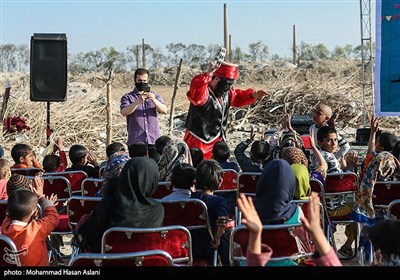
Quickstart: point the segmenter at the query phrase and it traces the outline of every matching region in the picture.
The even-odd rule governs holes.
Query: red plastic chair
[[[250,195],[254,196],[256,192],[256,188],[261,172],[239,172],[238,177],[238,196],[240,192],[241,193],[245,193],[246,195]]]
[[[262,233],[262,243],[269,245],[272,249],[273,253],[269,261],[273,262],[285,260],[290,260],[307,259],[311,257],[313,253],[313,247],[303,243],[310,241],[305,241],[302,236],[298,235],[299,232],[305,232],[301,223],[295,224],[264,225]],[[241,225],[232,230],[230,237],[230,246],[229,255],[230,263],[233,264],[236,262],[242,262],[246,260],[246,253],[248,245],[249,235],[247,228],[243,225]],[[299,239],[302,240],[304,247],[300,246]]]
[[[150,196],[156,199],[160,199],[172,193],[173,191],[173,187],[169,181],[160,181],[158,184],[158,186],[157,190]]]
[[[237,202],[236,204],[237,194],[238,174],[235,170],[231,169],[225,169],[223,176],[223,181],[219,189],[215,190],[214,194],[223,197],[228,202],[229,208],[229,218],[232,220],[229,224],[228,228],[233,228],[236,224],[238,213]]]
[[[340,195],[345,195],[350,204],[355,202],[359,186],[359,180],[358,175],[352,172],[341,172],[339,173],[331,173],[327,174],[326,180],[326,184],[323,204],[326,205],[327,198]],[[358,249],[358,241],[360,237],[360,225],[356,221],[351,218],[351,212],[348,215],[337,217],[329,216],[331,223],[336,224],[347,225],[355,223],[355,252],[352,257],[342,258],[348,260],[356,257]],[[328,239],[334,239],[332,229],[328,228],[327,232],[329,236]],[[335,251],[337,249],[334,245]]]
[[[237,190],[238,174],[234,169],[227,169],[223,170],[223,181],[218,191],[229,190]]]
[[[192,198],[194,199],[168,201],[160,200],[164,208],[164,215],[163,226],[167,226],[178,225],[183,226],[189,230],[193,239],[197,236],[208,236],[210,243],[214,237],[212,232],[206,204],[201,200]],[[211,265],[216,266],[217,262],[217,255],[214,255],[214,258],[209,260],[194,256],[194,266],[205,265]]]
[[[105,180],[106,179],[100,178],[87,178],[82,181],[81,190],[81,192],[83,196],[95,196],[96,194],[100,189]]]
[[[377,181],[374,186],[372,197],[372,201],[375,209],[379,208],[387,210],[391,202],[397,199],[400,199],[400,181]]]
[[[54,172],[45,172],[42,177],[49,176],[62,176],[66,178],[70,182],[71,190],[71,194],[78,195],[82,195],[81,190],[82,192],[82,183],[84,179],[88,178],[87,174],[84,171],[78,170],[74,171]]]
[[[78,236],[75,230],[76,226],[82,217],[87,214],[91,214],[93,210],[100,202],[102,198],[100,197],[73,196],[68,199],[67,204],[68,224],[70,229],[74,235],[77,240],[79,240]]]
[[[12,239],[6,236],[0,234],[0,267],[10,267],[21,266],[20,260],[18,255],[16,246]]]
[[[105,267],[109,266],[130,267],[155,266],[173,266],[173,262],[172,258],[170,254],[162,250],[149,250],[145,251],[142,251],[126,253],[110,253],[106,254],[96,253],[83,253],[72,257],[70,261],[68,266],[73,267]]]
[[[136,252],[150,250],[162,250],[168,252],[171,256],[175,265],[183,265],[192,266],[193,260],[192,258],[191,237],[189,230],[182,226],[175,225],[155,228],[140,228],[118,227],[113,227],[109,229],[103,234],[102,241],[102,254]]]

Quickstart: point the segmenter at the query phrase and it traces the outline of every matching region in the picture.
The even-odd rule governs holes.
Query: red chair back
[[[106,254],[96,253],[85,253],[76,255],[72,257],[69,263],[69,266],[76,267],[100,267],[98,266],[106,267],[110,266],[129,267],[154,266],[173,266],[173,261],[171,255],[166,252],[162,250],[148,250],[144,251],[125,253],[110,253]]]
[[[82,189],[82,183],[84,179],[88,178],[87,174],[84,171],[78,170],[74,171],[54,172],[45,172],[42,177],[49,176],[62,176],[66,178],[70,182],[71,190],[72,194],[77,195],[82,195],[81,191]]]
[[[75,228],[77,224],[83,216],[87,214],[91,214],[91,213],[95,207],[99,204],[102,198],[100,197],[93,197],[77,196],[73,196],[68,199],[67,204],[68,224],[72,232],[75,234]]]
[[[231,169],[227,169],[222,172],[224,172],[223,177],[223,181],[219,189],[218,189],[219,191],[228,190],[237,190],[238,174],[235,170]]]
[[[118,227],[109,228],[103,235],[102,240],[102,253],[122,253],[143,251],[150,250],[164,250],[170,254],[175,264],[183,264],[191,266],[192,265],[191,236],[189,231],[185,227],[176,225],[174,226],[170,226],[155,228],[140,228]]]
[[[357,192],[359,182],[357,174],[356,174],[352,172],[343,172],[339,173],[329,173],[326,178],[326,184],[325,193],[330,193],[351,192]]]
[[[156,199],[160,199],[172,193],[173,191],[173,187],[169,181],[160,181],[157,189],[151,196],[152,197]]]
[[[393,200],[400,199],[400,181],[377,181],[374,186],[372,197],[373,205],[385,208],[389,205],[389,203],[393,201]]]
[[[256,191],[256,188],[261,172],[240,172],[238,176],[238,193],[245,193],[248,195],[255,195]]]
[[[96,194],[100,189],[105,180],[106,179],[100,178],[87,178],[82,181],[81,192],[83,196],[95,196]]]
[[[269,245],[273,249],[273,253],[271,257],[270,261],[278,261],[290,259],[294,259],[309,258],[313,253],[311,248],[303,251],[301,247],[299,247],[298,238],[303,239],[298,234],[299,229],[304,232],[301,222],[297,224],[264,225],[262,235],[262,243]],[[247,228],[243,225],[241,225],[232,230],[230,237],[230,247],[229,254],[230,262],[245,260],[248,245],[249,235]],[[237,248],[239,244],[241,248]]]

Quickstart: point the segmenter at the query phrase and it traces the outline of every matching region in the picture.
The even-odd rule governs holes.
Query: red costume
[[[215,143],[225,139],[225,133],[227,125],[230,106],[239,107],[252,104],[255,100],[252,95],[255,90],[251,88],[245,90],[235,89],[232,87],[218,97],[216,95],[208,84],[213,80],[211,74],[207,73],[203,73],[196,76],[192,79],[187,96],[191,103],[185,125],[186,129],[184,140],[190,148],[196,147],[202,150],[204,155],[204,159],[208,159],[212,158],[212,149]],[[224,79],[236,80],[238,74],[238,69],[236,65],[223,63],[212,75]]]

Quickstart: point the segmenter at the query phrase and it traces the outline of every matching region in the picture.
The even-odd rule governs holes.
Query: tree
[[[21,44],[23,45],[18,46],[18,55],[17,53],[18,59],[18,65],[19,65],[18,69],[20,72],[24,72],[29,63],[30,55],[28,46],[25,44]]]
[[[188,46],[187,47],[184,51],[184,57],[186,61],[190,61],[193,64],[198,64],[203,62],[206,61],[206,50],[205,46],[194,44],[192,44]]]
[[[0,51],[2,59],[0,61],[0,68],[2,72],[11,72],[16,70],[17,66],[17,62],[16,57],[17,47],[13,44],[5,44],[0,46]]]
[[[136,58],[139,57],[139,61],[140,61],[141,53],[141,45],[132,45],[133,46],[129,46],[126,48],[127,52],[125,55],[126,60],[127,64],[129,70],[133,70],[139,68],[138,62]],[[139,48],[137,47],[139,46]]]
[[[154,49],[152,49],[151,53],[152,61],[152,65],[155,69],[156,68],[160,67],[162,62],[165,60],[165,56],[162,53],[161,49],[158,47]]]
[[[353,48],[351,44],[346,44],[344,47],[336,46],[332,52],[331,57],[334,59],[347,59],[351,58]]]
[[[249,56],[245,53],[244,53],[240,47],[235,47],[234,51],[233,49],[232,57],[232,61],[235,63],[241,63],[239,62],[244,61],[246,56]]]
[[[261,62],[265,61],[269,54],[268,47],[260,40],[255,43],[253,43],[249,44],[249,51],[252,58],[252,61],[257,62],[255,61],[259,61]]]
[[[313,46],[312,44],[308,44],[302,41],[300,45],[300,52],[299,59],[302,60],[310,60],[308,61],[317,60],[324,60],[329,58],[329,51],[325,45],[320,43],[320,44]]]
[[[180,57],[183,58],[184,54],[184,50],[186,49],[186,45],[181,43],[170,43],[166,45],[166,49],[172,54],[172,58],[170,55],[170,60],[172,64],[177,64],[179,61]]]

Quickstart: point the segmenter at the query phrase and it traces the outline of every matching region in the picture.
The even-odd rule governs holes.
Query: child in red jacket
[[[35,176],[32,191],[28,189],[17,189],[10,193],[8,201],[7,215],[1,226],[1,234],[11,238],[14,242],[17,248],[17,252],[22,266],[49,266],[48,256],[48,252],[46,244],[46,240],[49,234],[55,229],[59,222],[59,216],[54,204],[57,198],[56,195],[52,195],[48,200],[43,193],[43,181],[39,176]],[[38,210],[37,206],[38,202],[43,212],[43,218],[38,218]],[[12,255],[9,259],[15,259]]]

